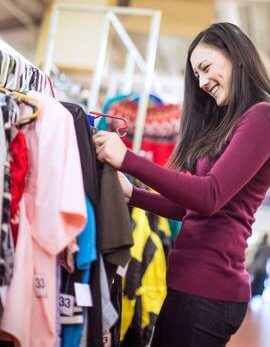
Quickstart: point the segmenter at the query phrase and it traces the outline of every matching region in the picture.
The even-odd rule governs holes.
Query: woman
[[[160,193],[160,196],[133,187],[122,178],[121,183],[126,198],[130,205],[139,207],[157,214],[183,221],[182,228],[169,255],[167,275],[168,293],[158,318],[151,346],[168,347],[220,347],[225,345],[240,326],[244,318],[250,296],[249,276],[245,267],[245,250],[256,210],[261,203],[270,184],[270,83],[257,51],[250,39],[235,25],[228,23],[217,23],[198,34],[189,47],[185,75],[185,91],[179,143],[174,152],[170,161],[170,169],[162,168],[136,155],[125,147],[121,140],[113,133],[103,132],[96,134],[94,139],[98,158],[118,169],[134,176]]]

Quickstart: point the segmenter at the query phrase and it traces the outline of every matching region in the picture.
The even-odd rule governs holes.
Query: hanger
[[[128,124],[127,120],[121,117],[114,116],[103,113],[98,112],[94,111],[89,111],[89,113],[95,115],[95,119],[99,118],[100,117],[105,117],[122,121],[124,124],[122,126],[118,126],[116,129],[117,135],[118,133],[119,137],[123,137],[127,135],[127,133],[128,132],[124,131],[128,129]],[[119,133],[123,131],[125,132],[121,133]]]
[[[9,95],[13,96],[18,102],[21,102],[28,106],[32,109],[33,113],[28,115],[26,115],[20,118],[19,123],[20,124],[28,124],[29,120],[31,122],[37,118],[40,114],[41,110],[39,106],[38,100],[25,94],[21,92],[12,91],[6,88],[0,87],[0,92]]]

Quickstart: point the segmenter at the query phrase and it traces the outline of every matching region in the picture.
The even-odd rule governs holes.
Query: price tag
[[[111,333],[107,332],[108,333],[103,333],[103,347],[111,347]]]
[[[73,316],[74,307],[74,303],[75,299],[72,295],[63,294],[61,293],[59,297],[59,307],[60,313],[66,316]]]
[[[116,273],[122,277],[125,277],[127,270],[128,266],[128,262],[127,265],[124,267],[123,267],[119,265],[117,268],[117,269]]]
[[[75,290],[76,302],[78,306],[90,307],[93,306],[91,292],[89,284],[77,283],[75,281],[74,286]]]
[[[47,297],[47,287],[45,277],[42,275],[35,274],[34,277],[34,291],[36,296],[39,297]]]

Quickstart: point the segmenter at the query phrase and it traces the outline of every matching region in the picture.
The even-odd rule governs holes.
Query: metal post
[[[103,70],[105,63],[107,46],[109,34],[110,26],[110,19],[109,14],[105,15],[103,27],[100,44],[98,57],[97,66],[95,70],[94,76],[92,84],[92,89],[90,85],[91,92],[89,93],[87,106],[88,105],[88,110],[92,110],[96,108],[98,97],[98,95],[101,83]]]
[[[49,76],[50,74],[50,70],[52,66],[53,60],[53,56],[56,38],[57,29],[58,23],[58,17],[59,13],[57,4],[52,7],[52,12],[49,24],[49,32],[47,42],[47,48],[45,51],[45,60],[43,68],[44,72]]]
[[[110,18],[111,22],[126,48],[128,52],[132,55],[139,68],[140,68],[142,72],[145,72],[146,66],[145,62],[143,58],[133,42],[123,26],[120,22],[119,20],[114,13],[110,12]]]
[[[136,123],[134,138],[133,143],[133,149],[136,154],[140,151],[143,136],[145,120],[148,105],[149,95],[151,90],[154,71],[155,61],[158,42],[159,33],[161,17],[161,12],[157,11],[152,18],[151,25],[150,34],[148,42],[147,50],[146,55],[146,70],[147,72],[145,78],[144,85],[141,97],[139,102]]]
[[[129,53],[128,52],[126,59],[125,65],[124,78],[123,85],[121,90],[123,94],[127,94],[131,93],[132,90],[133,78],[135,66],[135,62],[132,55]]]

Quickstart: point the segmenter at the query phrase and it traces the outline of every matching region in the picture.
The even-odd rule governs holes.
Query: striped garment
[[[12,97],[5,95],[0,95],[0,104],[3,121],[5,137],[6,152],[6,156],[4,164],[3,191],[2,202],[2,210],[0,236],[0,286],[7,285],[10,283],[12,277],[13,269],[14,246],[12,236],[10,224],[9,222],[10,212],[11,195],[10,190],[10,162],[11,158],[10,155],[11,133],[11,124],[16,123],[19,117],[19,109],[17,104]]]

